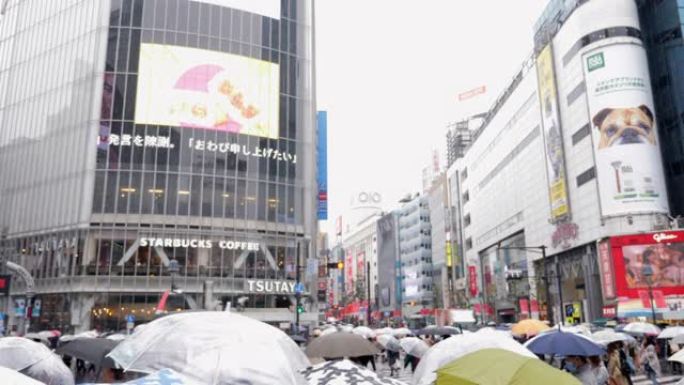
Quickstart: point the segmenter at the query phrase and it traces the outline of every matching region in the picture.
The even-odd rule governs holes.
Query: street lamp
[[[642,274],[646,279],[649,291],[648,290],[651,307],[652,317],[653,324],[656,325],[656,314],[653,300],[652,281],[652,277],[654,274],[653,270],[650,264],[646,264],[642,269]]]
[[[176,290],[175,281],[175,276],[179,273],[180,269],[180,267],[178,262],[175,258],[171,260],[170,260],[167,268],[171,276],[171,292],[173,292]]]

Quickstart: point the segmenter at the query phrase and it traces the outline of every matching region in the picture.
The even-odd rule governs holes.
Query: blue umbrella
[[[554,331],[542,334],[532,339],[525,344],[525,347],[536,354],[542,354],[564,356],[599,356],[605,354],[605,349],[588,338],[578,334],[559,331]]]

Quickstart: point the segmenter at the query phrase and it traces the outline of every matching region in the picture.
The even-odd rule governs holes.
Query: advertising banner
[[[318,196],[318,220],[328,220],[328,204],[327,181],[327,111],[318,111],[317,115],[318,139],[318,161],[317,166]]]
[[[603,240],[598,243],[598,255],[599,269],[601,274],[600,279],[601,277],[602,291],[604,300],[610,300],[616,298],[615,287],[615,283],[612,256],[611,258],[610,241],[608,240]]]
[[[657,292],[662,292],[663,296],[684,294],[684,231],[665,231],[654,233],[638,234],[614,237],[610,238],[610,248],[615,275],[615,293],[617,297],[624,297],[634,299],[640,299],[640,292],[647,292],[650,285]]]
[[[140,55],[135,114],[135,124],[143,124],[188,127],[238,133],[276,139],[279,137],[279,64],[221,52],[178,46],[142,43],[140,49]]]
[[[616,44],[588,52],[583,57],[584,71],[592,130],[593,147],[602,215],[612,216],[636,213],[669,212],[657,132],[657,121],[655,117],[646,55],[643,47],[632,44]]]
[[[468,266],[468,274],[469,290],[471,297],[476,297],[478,294],[478,282],[477,271],[476,266]]]
[[[536,63],[543,129],[546,159],[547,178],[548,182],[551,207],[551,217],[554,222],[567,217],[570,213],[566,181],[566,174],[563,145],[560,123],[558,102],[552,49],[550,44],[544,48],[536,59]]]

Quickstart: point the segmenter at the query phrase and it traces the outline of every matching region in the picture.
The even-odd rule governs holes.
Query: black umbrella
[[[433,327],[429,327],[421,329],[416,332],[417,335],[448,335],[461,334],[461,331],[457,328],[449,326],[444,326],[442,327],[437,326]]]
[[[79,338],[68,342],[56,349],[56,353],[63,355],[69,355],[92,363],[101,368],[116,368],[116,365],[111,358],[105,356],[121,342],[104,338]]]

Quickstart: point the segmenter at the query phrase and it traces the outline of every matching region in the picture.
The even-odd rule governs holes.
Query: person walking
[[[592,368],[592,369],[596,378],[597,385],[607,385],[609,377],[608,371],[601,357],[597,356],[592,356],[588,358]]]
[[[389,350],[387,350],[387,356],[390,369],[390,376],[393,377],[399,371],[398,362],[400,355],[400,353],[395,351]]]
[[[656,353],[655,346],[649,340],[646,347],[642,350],[641,361],[643,364],[644,370],[647,376],[651,381],[653,385],[659,385],[657,377],[661,376],[661,369],[659,359]]]
[[[570,373],[582,383],[582,385],[597,385],[596,377],[592,368],[585,357],[577,356],[569,356],[566,358],[565,369]]]
[[[608,382],[609,385],[630,385],[627,379],[624,375],[622,371],[622,363],[620,357],[620,342],[613,342],[608,345],[608,365],[607,370],[609,375]]]

